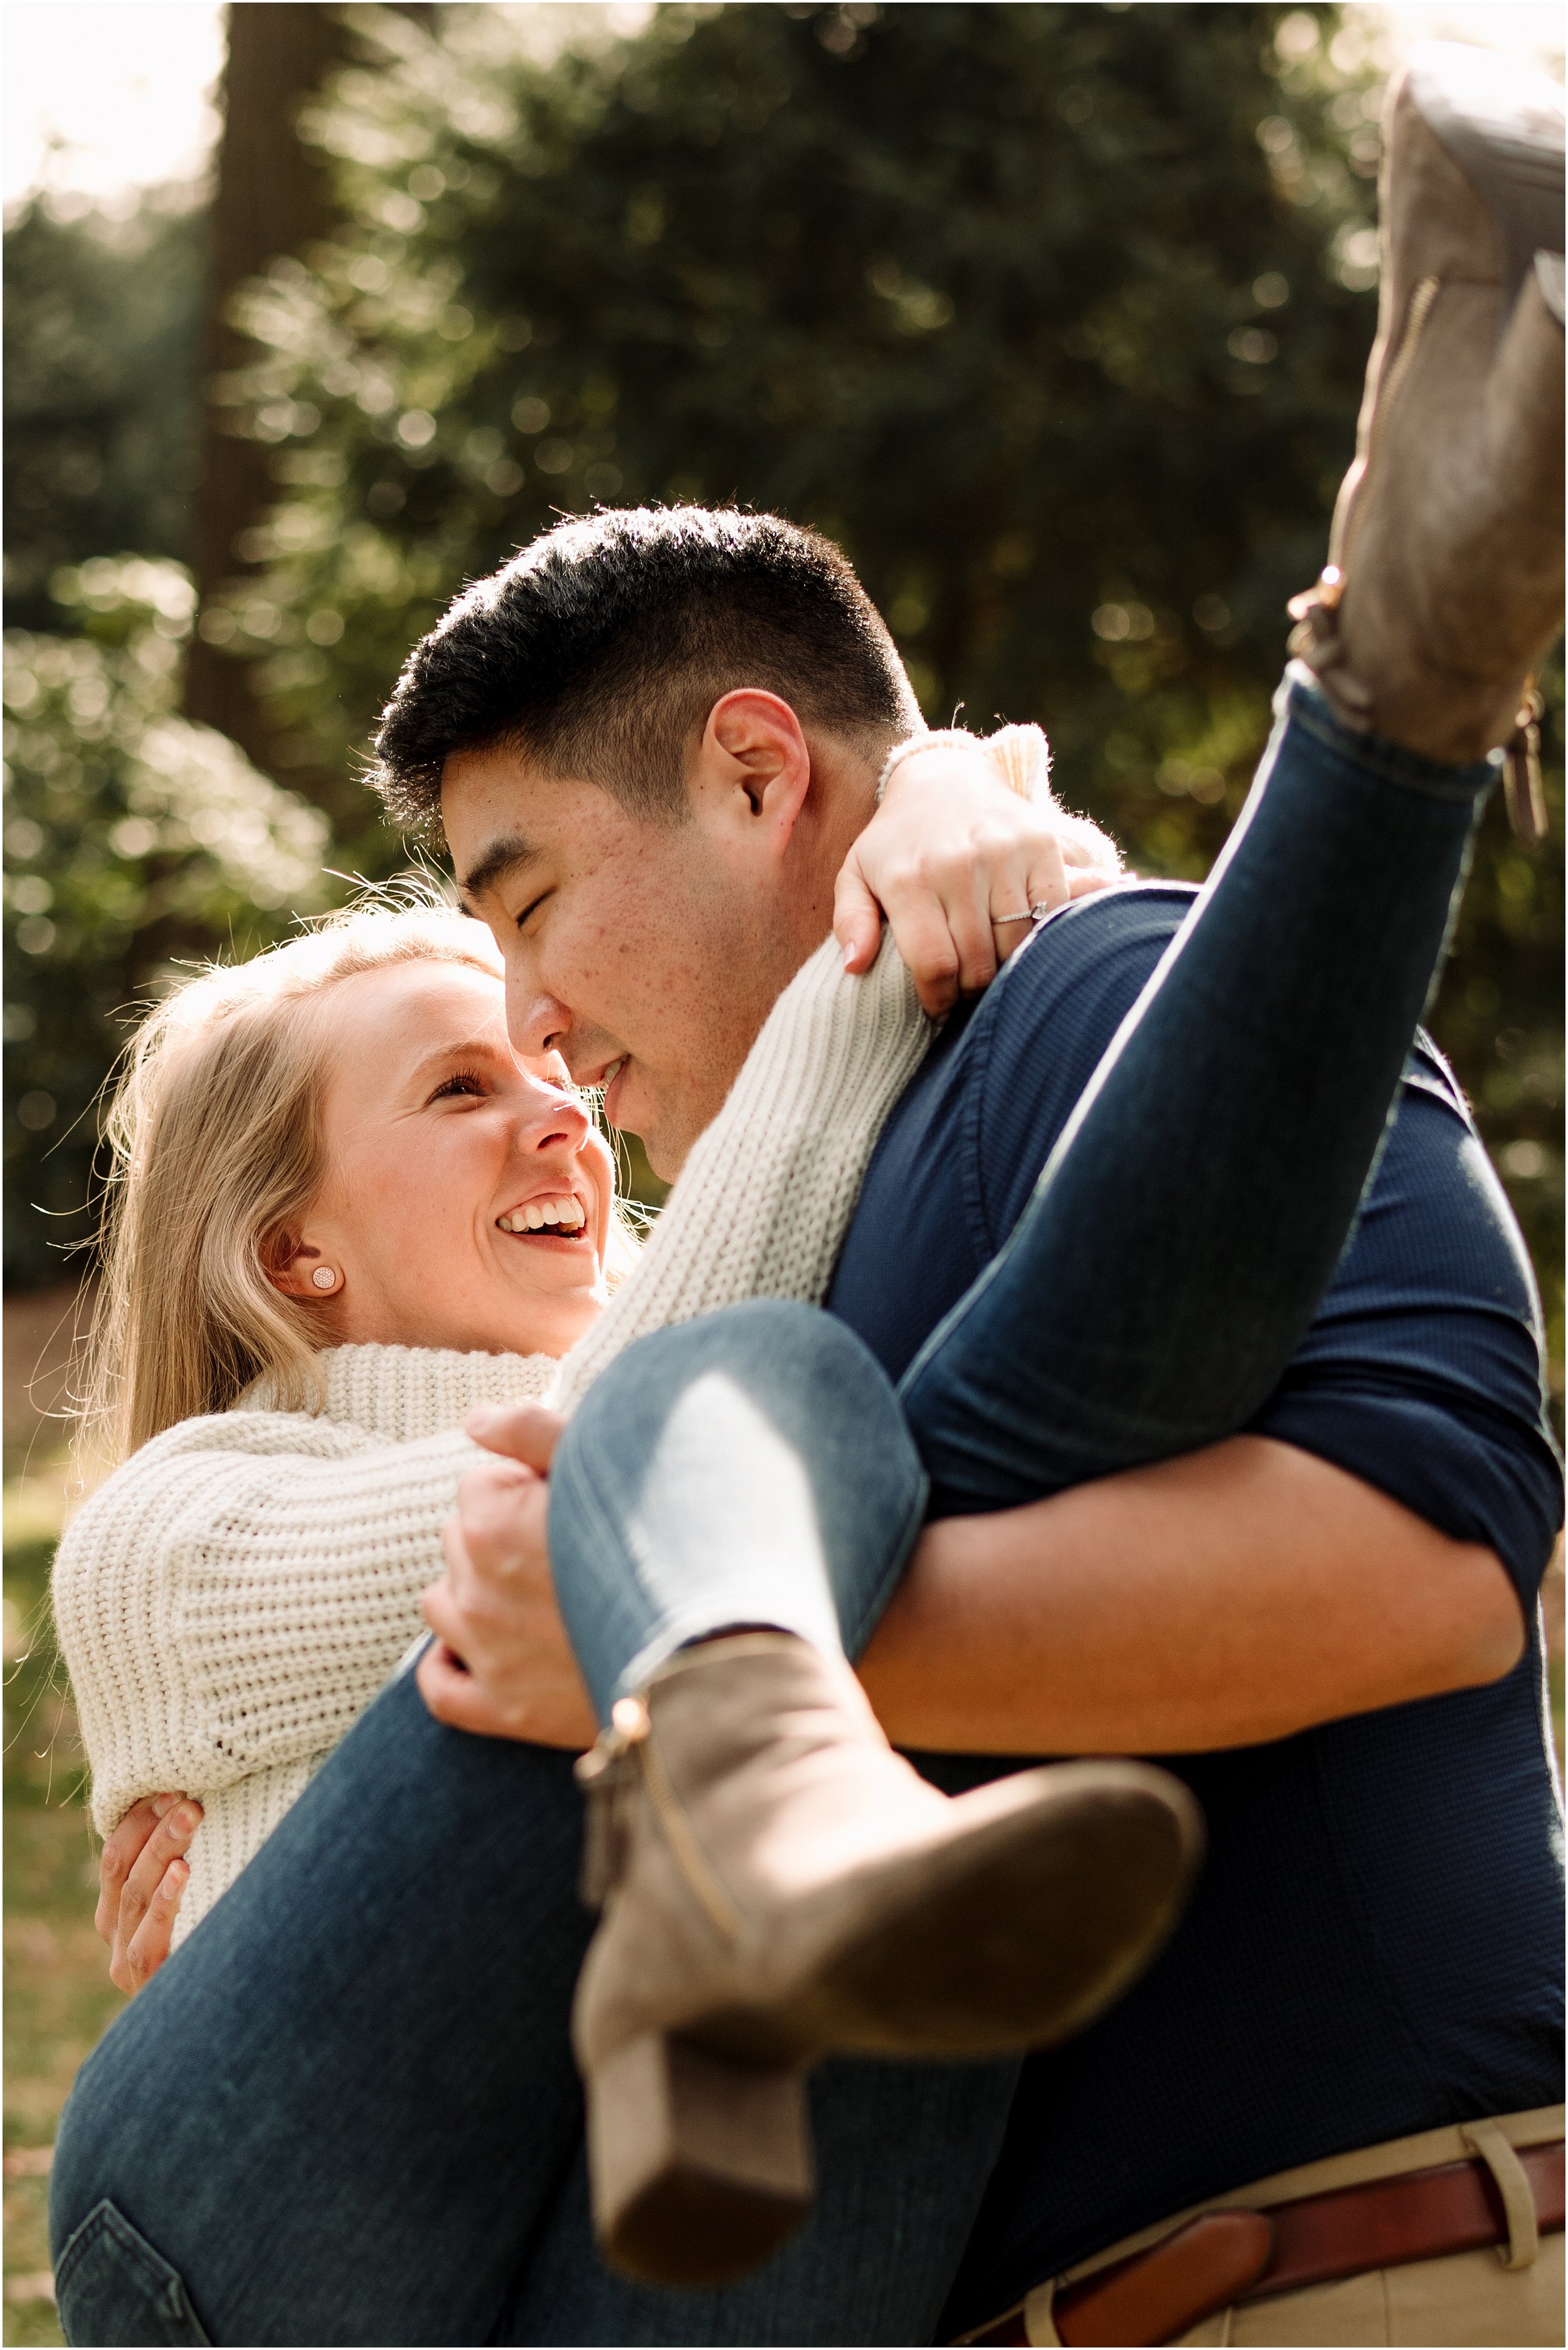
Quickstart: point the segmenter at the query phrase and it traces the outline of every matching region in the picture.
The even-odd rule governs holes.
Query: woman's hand
[[[540,1405],[475,1411],[467,1421],[468,1433],[497,1457],[469,1472],[459,1488],[457,1513],[442,1534],[447,1575],[424,1592],[421,1609],[437,1640],[420,1660],[415,1676],[428,1710],[440,1721],[472,1734],[507,1738],[580,1752],[593,1743],[598,1725],[558,1610],[547,1544],[547,1470],[564,1421]]]
[[[1086,820],[1072,816],[1049,799],[1032,804],[1010,789],[981,750],[943,743],[899,760],[877,815],[854,845],[836,881],[834,928],[851,973],[867,971],[877,955],[884,913],[928,1014],[940,1017],[962,993],[979,993],[994,978],[998,967],[1031,933],[1031,909],[1056,907],[1116,882],[1121,876],[1120,857],[1109,837]]]
[[[171,1931],[190,1873],[184,1856],[203,1815],[201,1804],[173,1793],[149,1796],[132,1807],[106,1840],[99,1864],[99,1896],[94,1927],[110,1950],[109,1978],[120,1990],[133,1995],[151,1979],[169,1955]]]

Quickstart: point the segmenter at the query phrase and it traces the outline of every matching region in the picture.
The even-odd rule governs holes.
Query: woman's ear
[[[265,1253],[268,1281],[284,1295],[317,1301],[340,1294],[344,1284],[343,1269],[326,1259],[318,1248],[304,1240],[296,1241],[282,1235]]]

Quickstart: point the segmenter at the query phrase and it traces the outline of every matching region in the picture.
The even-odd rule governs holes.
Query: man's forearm
[[[861,1678],[890,1737],[901,1746],[962,1752],[1040,1753],[1178,1752],[1261,1743],[1329,1720],[1496,1679],[1519,1659],[1523,1635],[1519,1599],[1493,1552],[1450,1539],[1363,1482],[1287,1444],[1244,1436],[1186,1458],[1100,1481],[1019,1510],[931,1525],[860,1664]]]

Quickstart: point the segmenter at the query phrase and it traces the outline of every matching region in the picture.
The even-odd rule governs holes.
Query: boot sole
[[[1165,1773],[1136,1762],[1086,1762],[1049,1766],[1012,1775],[957,1799],[950,1814],[955,1831],[936,1846],[897,1855],[857,1879],[852,1898],[864,1924],[824,1918],[820,1943],[830,1953],[797,1991],[763,2006],[712,2010],[680,2028],[689,2043],[742,2066],[806,2065],[826,2051],[898,2057],[971,2059],[1050,2047],[1080,2029],[1126,1990],[1169,1936],[1203,1851],[1201,1813],[1184,1786]]]
[[[905,1898],[888,1901],[872,1928],[846,1949],[826,1972],[810,2005],[824,2043],[869,2054],[975,2058],[1052,2046],[1082,2029],[1127,1989],[1169,1937],[1202,1853],[1203,1835],[1199,1807],[1179,1782],[1140,1764],[1087,1763],[1024,1773],[959,1800],[961,1808],[1011,1796],[1010,1808],[929,1856]]]
[[[1491,214],[1501,236],[1504,257],[1504,317],[1540,251],[1560,255],[1563,249],[1564,140],[1562,91],[1545,75],[1457,43],[1420,43],[1412,53],[1408,88],[1419,112]]]

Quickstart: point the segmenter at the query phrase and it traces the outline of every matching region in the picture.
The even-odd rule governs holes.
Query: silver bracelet
[[[953,728],[929,732],[909,738],[895,746],[884,763],[876,786],[875,804],[880,806],[893,775],[902,761],[917,753],[936,747],[966,747],[980,751],[985,749],[982,739],[963,729]]]

